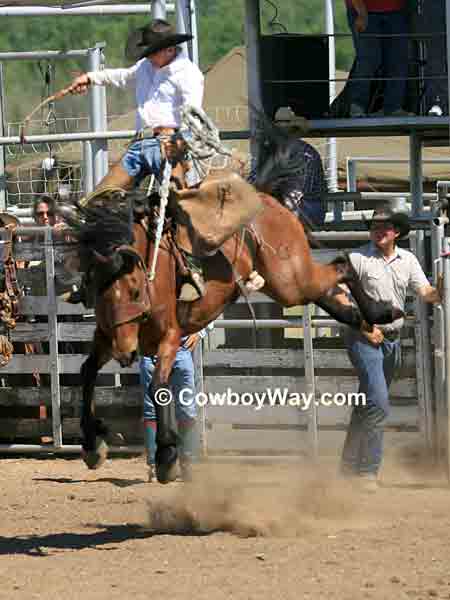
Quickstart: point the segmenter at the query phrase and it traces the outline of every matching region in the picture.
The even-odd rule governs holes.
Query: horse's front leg
[[[104,463],[107,457],[108,447],[106,440],[108,436],[108,429],[104,423],[99,419],[95,419],[95,384],[98,372],[111,358],[111,352],[108,340],[96,331],[93,349],[86,360],[82,365],[80,373],[82,380],[82,407],[80,424],[82,435],[82,457],[87,466],[91,469],[97,469]]]
[[[175,400],[169,386],[169,379],[180,343],[180,335],[171,332],[161,342],[158,349],[158,358],[152,385],[154,402],[157,419],[157,426],[156,439],[157,449],[155,455],[156,475],[159,483],[168,483],[176,478],[177,445],[178,433],[175,406]]]

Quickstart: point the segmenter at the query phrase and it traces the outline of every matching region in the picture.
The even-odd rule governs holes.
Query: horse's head
[[[149,284],[145,265],[141,257],[133,247],[124,245],[118,247],[109,255],[105,256],[95,251],[91,263],[93,283],[97,295],[96,306],[96,314],[97,324],[101,331],[111,340],[113,357],[123,366],[129,366],[133,361],[137,352],[140,323],[150,315],[150,305]]]
[[[113,357],[123,366],[127,366],[133,362],[137,351],[140,323],[150,315],[150,303],[149,286],[145,263],[135,244],[134,225],[131,206],[123,208],[112,202],[102,205],[80,208],[79,219],[71,219],[80,253],[82,271],[88,271],[88,288],[91,299],[95,295],[96,318],[99,335],[103,335],[111,345]]]

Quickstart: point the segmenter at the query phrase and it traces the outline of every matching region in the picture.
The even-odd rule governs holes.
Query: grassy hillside
[[[146,22],[144,15],[133,16],[95,17],[3,17],[0,33],[0,51],[58,50],[87,48],[98,42],[106,42],[106,60],[108,66],[122,66],[126,63],[123,56],[124,46],[128,31]],[[74,72],[86,70],[82,61],[59,61],[54,63],[50,88],[44,83],[47,64],[44,60],[40,65],[33,61],[19,62],[5,63],[5,73],[8,121],[21,120],[41,98],[66,85],[71,79]],[[240,0],[198,0],[199,41],[201,66],[204,70],[236,45],[244,43],[244,2]],[[301,2],[289,0],[278,0],[277,7],[267,0],[262,0],[262,24],[264,33],[281,31],[318,33],[324,31],[323,0],[310,0]],[[352,52],[351,41],[340,39],[337,46],[338,67],[347,68],[351,62]],[[78,114],[84,110],[85,99],[71,98],[58,104],[57,110],[67,115]],[[118,113],[128,109],[132,100],[129,93],[117,92],[113,94],[113,110]],[[348,32],[344,8],[344,0],[340,0],[336,5],[336,29],[340,32]]]

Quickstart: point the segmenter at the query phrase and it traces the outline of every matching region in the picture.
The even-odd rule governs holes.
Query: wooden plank
[[[47,342],[49,337],[48,332],[48,323],[23,323],[18,323],[15,329],[11,333],[12,342],[32,343],[30,342]]]
[[[35,296],[26,296],[21,299],[19,305],[20,314],[25,315],[31,314],[42,315],[48,314],[48,301],[47,297]],[[71,304],[58,299],[57,304],[57,309],[58,315],[90,315],[95,316],[95,311],[92,309],[87,309],[81,304]]]
[[[261,431],[236,430],[229,426],[222,426],[214,426],[208,432],[208,452],[215,452],[220,451],[246,453],[255,453],[271,455],[285,453],[303,453],[307,452],[307,432],[305,431]]]
[[[263,375],[257,376],[230,375],[226,376],[206,376],[204,380],[205,392],[225,393],[229,389],[239,394],[246,392],[256,392],[261,393],[269,388],[275,388],[288,389],[292,391],[306,391],[305,377],[289,376],[267,376]],[[315,377],[317,394],[328,393],[346,393],[358,391],[358,380],[356,376],[343,375],[343,376],[332,375],[330,376],[319,376]],[[390,391],[391,397],[398,397],[408,399],[415,402],[417,392],[415,379],[410,377],[394,379]]]
[[[92,342],[96,324],[94,320],[69,323],[58,323],[58,337],[59,341],[75,342],[78,341]],[[39,342],[48,341],[49,337],[47,323],[27,323],[18,323],[16,327],[11,333],[12,340],[16,342]]]
[[[59,323],[58,328],[59,336],[59,340],[68,342],[81,341],[92,342],[96,325],[94,319],[85,322],[67,323]]]
[[[245,386],[243,377],[218,377],[205,379],[205,391],[209,392],[224,393],[228,387],[240,394],[242,391],[262,392],[268,387],[273,386],[275,380],[277,386],[291,389],[302,390],[301,386],[294,388],[290,382],[301,382],[302,378],[279,377],[275,378],[267,377],[249,377],[250,385]],[[95,387],[96,406],[126,406],[133,407],[142,405],[142,389],[138,382],[138,374],[136,374],[136,384],[119,387],[103,387],[99,386]],[[50,389],[46,387],[33,387],[0,387],[0,406],[20,405],[25,406],[38,406],[42,403],[50,407]],[[413,380],[407,378],[393,383],[391,390],[391,398],[402,398],[402,405],[417,406],[417,398],[409,395],[415,384]],[[81,386],[61,387],[61,404],[65,407],[69,406],[78,407],[81,401]],[[354,391],[355,387],[349,390],[347,384],[350,379],[345,377],[342,385],[338,390],[339,378],[335,378],[338,383],[335,389],[334,384],[327,385],[327,378],[317,377],[317,386],[321,393],[328,391],[332,392],[337,391]],[[323,387],[321,381],[325,381],[325,385]],[[251,384],[255,379],[255,385]]]
[[[300,454],[309,454],[307,431],[286,431],[282,430],[254,431],[232,429],[230,426],[214,426],[208,433],[208,452],[212,454],[222,453],[272,456]],[[345,437],[345,430],[324,430],[319,428],[319,455],[332,454],[338,462]],[[389,431],[385,432],[385,442],[387,451],[396,449],[420,442],[420,434],[416,431]]]
[[[248,406],[219,406],[205,405],[207,423],[211,425],[217,424],[222,425],[233,425],[258,428],[262,427],[275,429],[282,426],[288,429],[294,429],[307,423],[307,411],[289,406],[264,406],[258,410]],[[342,428],[347,426],[350,416],[350,411],[349,407],[329,406],[318,406],[318,420],[319,426],[336,427]],[[401,406],[393,406],[387,421],[387,427],[402,427],[412,428],[418,426],[418,412],[417,407]]]
[[[11,441],[18,439],[27,439],[38,438],[44,436],[52,436],[52,423],[51,419],[10,419],[0,419],[0,439],[5,439]],[[104,419],[112,432],[119,432],[124,435],[126,443],[136,442],[143,442],[143,433],[142,424],[139,419],[133,418],[121,418],[117,419]],[[79,439],[81,435],[79,419],[67,418],[62,421],[62,433],[63,439],[68,437]]]
[[[10,374],[32,373],[36,368],[40,373],[47,374],[50,372],[49,355],[25,355],[15,354],[8,365],[1,368],[0,373],[5,375]],[[61,374],[78,374],[83,363],[86,359],[87,355],[76,354],[70,355],[60,355],[59,356]],[[115,360],[111,360],[98,372],[101,374],[138,374],[138,364],[134,363],[131,367],[122,368]]]
[[[204,357],[204,368],[242,368],[304,369],[304,356],[302,350],[280,349],[242,349],[236,350],[230,349],[207,351]],[[314,361],[316,369],[342,369],[353,370],[353,367],[344,349],[315,349]],[[403,368],[415,368],[415,353],[413,348],[403,348],[402,353]]]
[[[243,368],[304,369],[303,352],[295,350],[268,350],[217,350],[206,353],[204,363],[206,368],[219,368],[225,372],[230,368]],[[42,373],[49,373],[49,355],[25,355],[15,354],[9,364],[1,368],[0,373],[5,374],[32,373],[35,368]],[[315,353],[315,369],[354,370],[344,350],[320,350]],[[79,373],[82,364],[88,356],[83,354],[75,354],[71,355],[59,355],[60,367],[60,373]],[[115,360],[111,360],[101,369],[100,373],[109,374],[133,374],[138,373],[138,365],[136,361],[131,367],[121,367]],[[413,348],[406,348],[403,353],[403,368],[414,368],[415,355]]]
[[[32,235],[27,239],[22,239],[19,243],[15,243],[13,247],[13,255],[16,261],[41,261],[45,266],[45,249],[46,247],[44,239],[44,234],[38,235]],[[67,245],[54,244],[54,249],[55,259],[56,263],[62,263],[67,255],[68,249]]]

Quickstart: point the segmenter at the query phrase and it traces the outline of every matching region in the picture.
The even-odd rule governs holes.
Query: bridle
[[[143,259],[137,250],[131,246],[127,245],[120,245],[114,249],[114,252],[129,254],[135,260],[136,266],[143,271],[144,279],[144,284],[143,289],[140,289],[140,297],[139,301],[130,300],[126,302],[114,303],[109,303],[107,307],[107,314],[106,316],[109,327],[114,328],[133,321],[144,321],[148,319],[151,313],[150,291],[150,287],[147,275],[147,268]],[[117,281],[120,277],[120,271],[108,285],[108,287]],[[107,286],[103,284],[102,288],[105,289]]]

